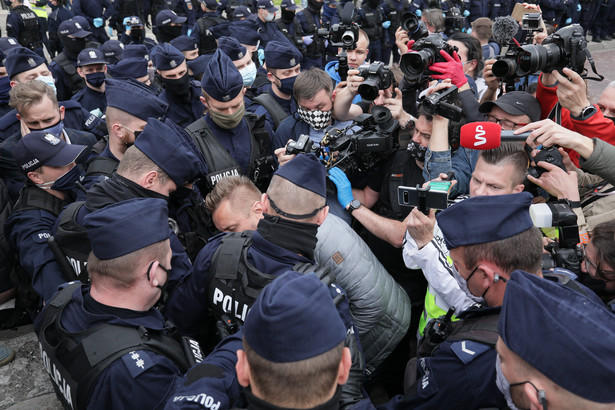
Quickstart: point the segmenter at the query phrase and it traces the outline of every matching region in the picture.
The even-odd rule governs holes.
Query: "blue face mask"
[[[295,81],[297,77],[298,76],[292,76],[294,77],[283,78],[285,79],[280,79],[281,85],[279,86],[279,90],[283,93],[288,95],[292,95],[293,93],[293,89]]]
[[[8,103],[10,97],[9,94],[11,88],[10,85],[10,79],[8,75],[7,76],[1,77],[0,78],[0,103],[4,104]]]
[[[243,83],[245,87],[251,87],[256,77],[257,73],[257,71],[256,64],[252,63],[247,66],[243,68],[239,71],[243,79]]]
[[[56,124],[46,128],[38,130],[30,130],[33,131],[46,131],[54,135],[59,137],[62,135],[63,129],[63,122],[64,121],[60,120]]]
[[[76,188],[75,183],[81,179],[81,172],[78,166],[73,166],[70,170],[54,181],[47,182],[42,184],[39,184],[38,187],[44,189],[50,189],[58,191],[70,191]]]
[[[86,81],[91,85],[96,88],[97,88],[101,87],[104,83],[106,76],[104,72],[96,72],[92,73],[86,74]]]

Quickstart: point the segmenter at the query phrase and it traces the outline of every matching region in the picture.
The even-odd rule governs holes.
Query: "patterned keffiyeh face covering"
[[[307,123],[316,130],[321,130],[325,128],[329,123],[331,119],[332,111],[326,111],[316,110],[308,111],[303,109],[299,106],[298,112],[303,121]]]

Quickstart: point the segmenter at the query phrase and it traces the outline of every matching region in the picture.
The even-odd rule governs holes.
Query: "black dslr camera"
[[[454,7],[444,13],[444,19],[445,27],[444,32],[448,38],[455,33],[464,32],[467,26],[467,22],[465,17],[461,13],[458,7]]]
[[[404,31],[406,31],[408,35],[411,39],[417,40],[428,36],[429,32],[421,21],[414,13],[408,12],[403,12],[401,21],[400,25]]]
[[[557,166],[566,172],[566,169],[564,165],[562,156],[558,150],[557,146],[544,147],[533,157],[531,156],[532,148],[526,144],[525,149],[527,154],[528,154],[530,161],[536,164],[541,161],[547,162]],[[543,168],[536,165],[528,168],[527,174],[536,178],[540,178],[540,176],[547,171]]]
[[[438,91],[425,98],[422,103],[427,114],[434,115],[439,115],[452,121],[457,122],[461,121],[462,112],[463,112],[462,108],[453,104],[458,101],[458,89],[455,85]]]
[[[388,89],[393,83],[394,78],[388,66],[381,62],[375,62],[368,65],[358,67],[359,73],[358,75],[364,78],[364,82],[358,87],[358,92],[364,100],[373,101],[378,97],[379,91]]]
[[[340,168],[347,176],[357,172],[365,172],[377,165],[385,156],[393,150],[399,129],[399,124],[391,115],[390,111],[385,106],[373,106],[371,114],[362,114],[356,117],[351,125],[341,130],[334,129],[325,133],[320,145],[328,148],[332,154],[325,163],[327,169],[334,167]]]
[[[440,54],[441,49],[452,55],[453,52],[458,50],[457,47],[451,45],[446,42],[441,34],[436,33],[420,39],[415,42],[412,48],[413,52],[408,52],[401,57],[400,67],[407,81],[412,82],[419,80],[424,76],[428,76],[434,73],[427,68],[436,62],[447,62]]]
[[[305,134],[301,134],[296,142],[291,140],[286,147],[286,155],[296,155],[302,153],[313,153],[318,156],[322,153],[322,148],[316,143],[311,140],[309,136]]]

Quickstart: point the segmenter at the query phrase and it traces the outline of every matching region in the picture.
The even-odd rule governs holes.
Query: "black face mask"
[[[159,267],[164,271],[165,271],[167,275],[167,279],[164,285],[157,285],[156,287],[161,290],[161,296],[155,306],[165,306],[168,299],[168,290],[167,285],[169,281],[171,274],[171,269],[166,269],[163,265],[159,263]],[[147,272],[147,276],[148,282],[150,279],[150,272],[155,261],[149,265]]]
[[[68,56],[72,58],[76,59],[78,55],[82,50],[86,48],[86,42],[85,38],[70,38],[66,36],[61,36],[61,40],[64,47],[64,53]]]
[[[140,28],[131,28],[131,37],[134,43],[141,43],[143,42],[144,34],[143,29],[139,27]]]
[[[295,16],[295,12],[291,10],[286,9],[282,9],[281,14],[281,20],[286,23],[288,24],[288,23],[292,22]]]
[[[367,0],[367,4],[370,8],[375,9],[377,8],[379,4],[378,0]]]
[[[308,8],[311,10],[318,12],[322,9],[324,2],[320,2],[316,0],[308,0]]]
[[[427,148],[413,141],[411,141],[408,145],[408,150],[413,158],[418,161],[423,162],[425,161],[425,157],[427,149]]]
[[[182,26],[163,26],[158,28],[158,35],[159,43],[169,42],[182,34]]]
[[[168,79],[161,77],[161,80],[163,83],[167,92],[172,95],[179,97],[188,97],[190,90],[190,79],[187,71],[181,78],[175,79]]]

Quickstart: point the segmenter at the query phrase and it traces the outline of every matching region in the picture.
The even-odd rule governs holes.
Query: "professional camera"
[[[436,62],[447,62],[440,54],[440,51],[443,50],[452,55],[454,51],[458,51],[457,47],[447,44],[441,34],[436,33],[416,41],[411,49],[414,51],[404,54],[401,58],[400,67],[407,80],[411,82],[419,80],[423,75],[428,76],[434,73],[427,68]]]
[[[348,69],[347,58],[347,50],[351,50],[356,49],[357,42],[359,37],[359,25],[354,21],[354,12],[355,8],[353,3],[349,2],[344,7],[340,15],[341,19],[340,23],[333,24],[329,29],[320,29],[316,32],[318,36],[327,39],[331,46],[341,48],[341,52],[337,55],[339,63],[338,67],[338,71],[341,81],[346,81]]]
[[[405,30],[410,38],[416,40],[429,36],[429,32],[421,21],[414,13],[408,12],[403,12],[402,17],[400,24],[403,30]]]
[[[523,17],[521,22],[522,30],[532,32],[538,31],[542,31],[541,23],[542,17],[541,19],[542,13],[526,13]]]
[[[381,62],[374,62],[370,64],[358,67],[359,73],[358,75],[364,78],[364,82],[358,87],[358,92],[364,100],[373,101],[378,97],[379,91],[388,89],[393,83],[394,78],[388,66]]]
[[[532,148],[526,144],[525,149],[530,159],[530,161],[536,164],[541,161],[547,162],[557,166],[566,172],[566,169],[563,163],[563,158],[556,146],[544,147],[533,157],[531,156]],[[536,165],[528,168],[527,174],[536,178],[540,178],[540,176],[547,171],[543,168]]]
[[[399,124],[391,115],[390,111],[385,106],[373,106],[371,114],[362,114],[356,117],[351,125],[341,130],[336,129],[326,132],[321,142],[323,146],[328,147],[332,154],[325,164],[327,168],[338,167],[348,176],[356,172],[365,172],[376,166],[385,155],[393,150],[399,129]]]
[[[286,150],[286,155],[296,155],[302,153],[313,153],[319,156],[322,152],[322,148],[316,143],[311,140],[309,136],[305,134],[301,134],[297,141],[291,141],[287,143]]]
[[[448,38],[455,33],[461,32],[465,32],[467,27],[467,23],[466,18],[462,15],[460,11],[457,7],[454,7],[444,13],[444,19],[445,27],[444,32]]]
[[[426,97],[425,98],[422,103],[424,109],[427,114],[441,116],[455,122],[459,122],[461,119],[463,109],[453,104],[458,100],[458,89],[455,85],[438,91]]]

